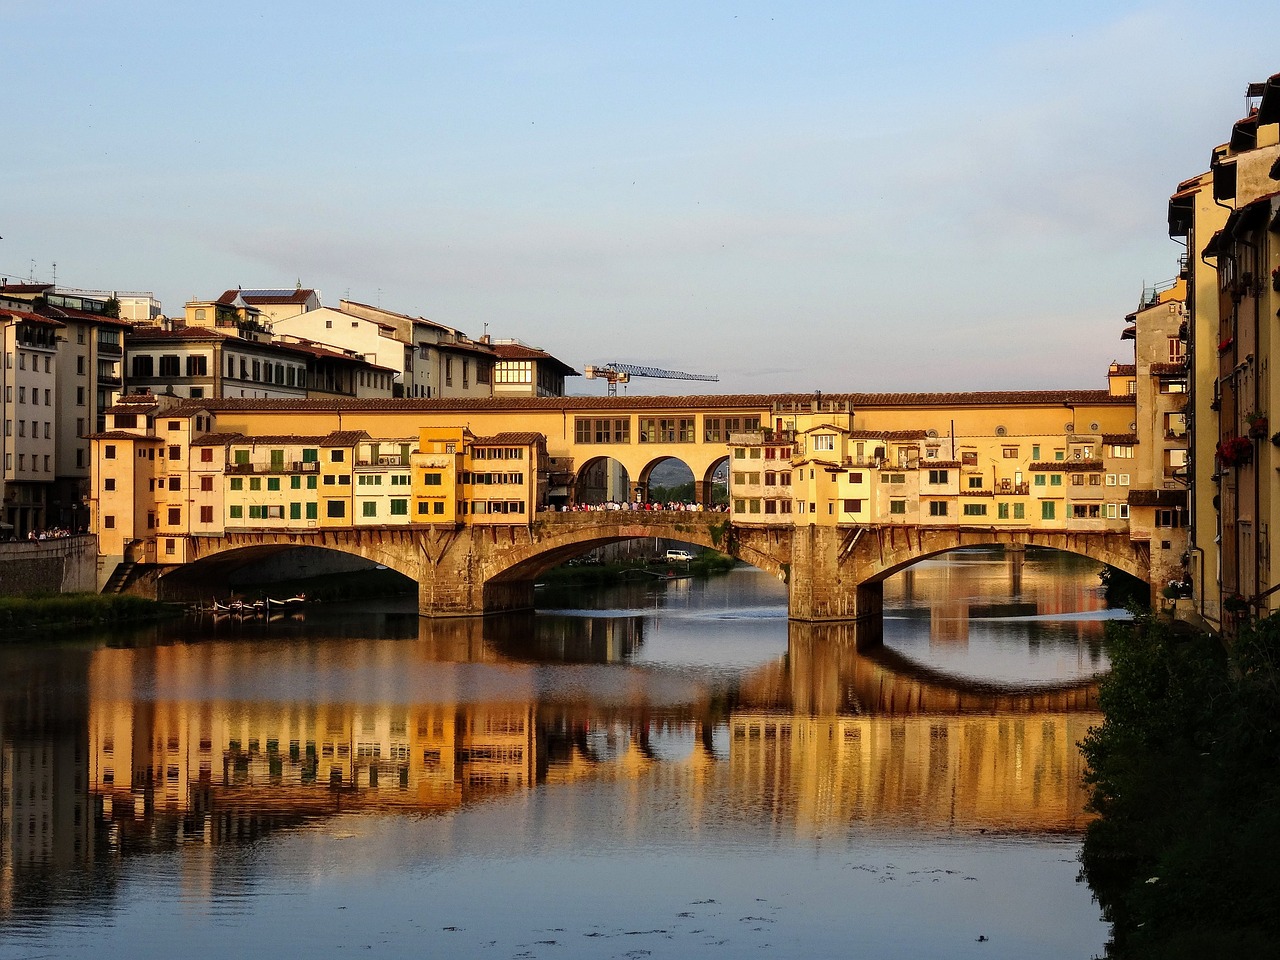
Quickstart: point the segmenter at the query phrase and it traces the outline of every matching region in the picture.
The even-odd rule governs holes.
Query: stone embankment
[[[25,596],[35,594],[87,592],[97,592],[98,539],[93,534],[34,541],[0,542],[0,596]]]

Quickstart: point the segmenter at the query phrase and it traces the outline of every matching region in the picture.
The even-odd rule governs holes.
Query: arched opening
[[[587,461],[578,469],[574,484],[574,504],[590,506],[612,503],[624,503],[632,499],[631,479],[625,466],[618,460],[608,457],[598,457]]]
[[[699,501],[707,507],[728,510],[728,502],[729,458],[727,454],[709,465],[700,480],[701,488]]]
[[[644,502],[658,504],[663,506],[692,505],[702,502],[693,472],[685,462],[675,457],[664,457],[650,462],[640,473],[637,488]]]

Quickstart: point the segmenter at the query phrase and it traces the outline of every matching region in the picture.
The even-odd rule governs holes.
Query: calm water
[[[211,620],[57,647],[0,647],[0,957],[652,957],[1087,958],[1100,952],[1107,934],[1075,863],[1085,815],[1076,743],[1097,719],[1094,679],[1106,666],[1096,566],[1060,554],[969,552],[921,564],[887,584],[884,629],[788,624],[781,585],[746,567],[717,580],[637,584],[588,595],[541,593],[538,616],[451,622],[423,622],[403,602],[325,609],[266,624]]]

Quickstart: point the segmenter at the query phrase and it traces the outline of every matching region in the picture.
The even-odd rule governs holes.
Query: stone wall
[[[97,588],[97,536],[85,535],[41,541],[22,541],[0,544],[0,596],[18,596],[42,593],[94,592]]]

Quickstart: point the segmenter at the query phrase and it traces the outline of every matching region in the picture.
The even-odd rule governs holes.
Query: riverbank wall
[[[40,541],[19,541],[0,544],[0,596],[22,596],[43,593],[97,592],[97,575],[98,538],[92,534]]]

